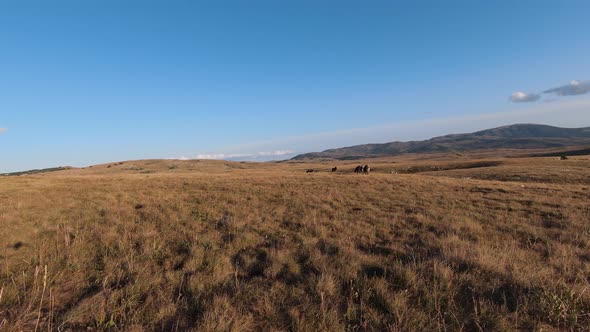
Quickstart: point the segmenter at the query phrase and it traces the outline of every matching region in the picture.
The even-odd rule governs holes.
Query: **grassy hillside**
[[[590,144],[590,128],[562,128],[543,125],[529,124],[517,124],[465,134],[455,134],[438,137],[423,141],[395,142],[376,144],[368,144],[332,149],[321,152],[306,153],[292,158],[296,160],[317,159],[324,158],[344,160],[351,160],[375,157],[393,156],[405,154],[422,153],[469,152],[503,149],[535,149],[566,148],[582,146],[587,148]]]
[[[590,157],[580,156],[561,161],[554,158],[497,158],[453,154],[388,158],[365,161],[375,170],[370,176],[351,173],[357,162],[296,162],[259,164],[216,161],[183,161],[161,160],[127,162],[16,177],[0,177],[0,230],[2,267],[0,271],[0,331],[36,330],[194,331],[424,331],[590,330]],[[306,174],[305,169],[316,169],[319,173]],[[335,165],[338,172],[328,172]]]

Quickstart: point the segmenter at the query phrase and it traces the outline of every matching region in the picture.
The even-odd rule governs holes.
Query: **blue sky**
[[[423,138],[453,132],[462,132],[518,122],[542,123],[574,127],[590,125],[590,44],[590,1],[374,1],[97,1],[26,1],[0,0],[0,129],[0,172],[63,165],[81,166],[110,161],[149,158],[212,157],[273,158],[286,153],[308,152],[346,145]]]

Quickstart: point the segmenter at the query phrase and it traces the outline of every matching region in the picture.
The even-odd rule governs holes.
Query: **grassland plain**
[[[92,330],[137,331],[462,331],[589,331],[590,323],[590,158],[581,155],[562,162],[553,158],[495,158],[439,155],[342,162],[234,163],[230,162],[153,160],[119,163],[15,177],[0,177],[0,329],[4,331],[83,331]],[[375,171],[369,176],[351,173],[355,163],[369,163]],[[329,173],[330,167],[338,166],[339,172]],[[306,174],[311,167],[319,173]]]

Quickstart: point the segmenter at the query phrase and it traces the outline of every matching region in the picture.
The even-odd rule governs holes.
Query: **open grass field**
[[[0,177],[0,331],[188,331],[590,331],[590,156],[577,156],[561,162],[555,158],[508,158],[455,155],[416,156],[361,161],[329,162],[240,163],[216,161],[136,161],[13,177]],[[367,162],[374,169],[370,175],[353,174],[353,167]],[[307,175],[307,168],[319,171]]]

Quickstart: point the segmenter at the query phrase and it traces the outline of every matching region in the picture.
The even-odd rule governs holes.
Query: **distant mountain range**
[[[532,124],[516,124],[464,134],[455,134],[438,137],[422,141],[396,142],[377,144],[367,144],[327,150],[322,152],[307,153],[296,156],[291,160],[318,159],[328,159],[351,160],[373,157],[392,156],[410,153],[464,152],[489,149],[540,149],[581,146],[590,145],[590,127],[582,128],[562,128],[544,125]]]

